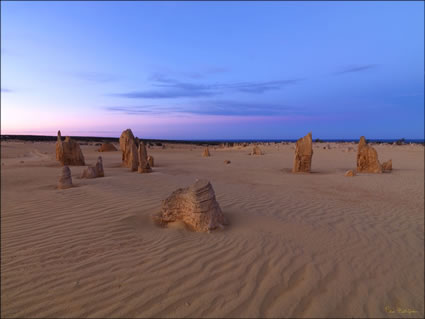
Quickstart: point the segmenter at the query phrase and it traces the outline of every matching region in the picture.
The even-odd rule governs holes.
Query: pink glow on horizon
[[[128,128],[132,129],[135,135],[148,138],[159,138],[176,139],[200,133],[201,136],[205,135],[207,130],[219,125],[225,128],[229,125],[229,130],[236,125],[242,125],[246,123],[266,124],[272,122],[288,122],[295,123],[303,121],[318,120],[318,116],[235,116],[182,114],[158,115],[138,115],[102,113],[98,114],[92,111],[82,114],[71,112],[67,114],[54,114],[50,112],[40,110],[18,115],[14,112],[3,112],[2,120],[1,134],[32,135],[43,135],[56,136],[58,130],[61,130],[62,135],[81,136],[119,137],[122,131]],[[214,135],[208,138],[215,139]]]

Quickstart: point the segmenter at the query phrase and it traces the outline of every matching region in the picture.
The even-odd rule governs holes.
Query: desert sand
[[[121,151],[98,153],[95,144],[81,145],[86,165],[93,165],[102,154],[105,178],[80,179],[85,166],[70,166],[74,188],[56,189],[62,168],[55,158],[55,142],[1,142],[1,317],[20,317],[355,317],[411,318],[424,316],[424,147],[420,145],[374,145],[381,163],[392,158],[392,173],[359,173],[352,177],[343,176],[347,170],[355,169],[357,144],[314,143],[311,173],[292,173],[295,143],[261,145],[264,156],[248,156],[253,147],[209,147],[211,157],[202,157],[203,146],[170,144],[165,147],[150,147],[146,151],[155,158],[155,166],[150,174],[139,174],[121,166]],[[161,202],[177,189],[191,185],[198,178],[208,179],[214,188],[217,200],[229,223],[225,228],[206,233],[190,232],[179,222],[166,228],[158,227],[150,217],[161,209]]]

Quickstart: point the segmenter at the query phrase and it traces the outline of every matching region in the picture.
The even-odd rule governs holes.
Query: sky
[[[118,2],[31,1],[1,2],[1,134],[55,135],[60,128],[62,135],[119,137],[122,131],[129,128],[140,138],[163,139],[297,139],[312,131],[313,139],[356,139],[363,135],[370,139],[424,139],[424,2],[308,2]]]

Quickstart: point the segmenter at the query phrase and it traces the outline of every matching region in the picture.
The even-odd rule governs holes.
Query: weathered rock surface
[[[72,181],[71,172],[69,167],[67,166],[63,166],[62,169],[61,175],[57,186],[60,189],[65,189],[69,188],[73,186]]]
[[[264,154],[258,145],[255,145],[253,148],[252,153],[251,151],[251,155],[264,155]]]
[[[147,159],[149,164],[151,168],[154,167],[154,157],[150,155],[149,155]]]
[[[137,144],[131,129],[126,129],[128,130],[123,131],[120,137],[120,148],[122,152],[122,166],[127,167],[132,171],[138,171],[138,153]]]
[[[72,140],[68,135],[63,142],[61,139],[61,133],[62,132],[58,131],[56,146],[56,159],[63,165],[69,165],[84,166],[85,164],[84,157],[79,145],[76,141]]]
[[[81,178],[88,178],[86,179],[96,178],[97,176],[96,170],[94,166],[88,166],[87,169],[86,167],[82,173]]]
[[[355,171],[351,170],[348,170],[345,174],[345,176],[350,177],[352,177],[356,175]]]
[[[91,178],[104,177],[104,173],[102,157],[100,156],[99,156],[95,165],[89,166],[84,170],[81,176],[81,178]]]
[[[102,143],[99,149],[97,150],[100,152],[104,152],[117,151],[116,147],[111,143]]]
[[[139,161],[138,169],[138,173],[148,173],[152,171],[147,158],[147,153],[145,145],[143,141],[141,141],[139,142],[138,153],[138,163]]]
[[[204,157],[208,157],[211,156],[209,151],[208,147],[206,147],[203,152],[202,156]]]
[[[221,210],[220,206],[216,200],[215,193],[209,181],[205,180],[197,180],[194,184],[186,188],[181,188],[172,193],[168,198],[163,201],[161,211],[157,214],[153,216],[154,220],[160,224],[165,225],[170,222],[181,221],[185,223],[188,228],[198,232],[207,232],[228,223]]]
[[[380,163],[379,163],[377,151],[372,147],[367,144],[364,136],[362,136],[359,141],[357,155],[357,172],[374,173],[382,173],[382,167]]]
[[[392,161],[391,159],[387,161],[382,164],[382,167],[383,171],[392,171]]]
[[[311,165],[313,152],[312,145],[312,134],[310,131],[305,137],[298,139],[296,143],[294,163],[293,172],[311,172]]]

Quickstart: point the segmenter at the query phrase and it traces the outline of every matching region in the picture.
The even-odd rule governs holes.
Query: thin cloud
[[[225,101],[211,101],[205,102],[196,107],[193,108],[189,111],[194,114],[205,115],[229,115],[236,116],[234,115],[243,116],[264,116],[285,115],[292,114],[301,110],[287,105],[258,102],[249,102],[229,101],[223,100]]]
[[[358,72],[369,70],[377,67],[377,64],[369,64],[367,65],[361,65],[345,67],[345,68],[339,71],[334,73],[336,75],[342,75],[342,74]]]
[[[152,105],[145,105],[143,106],[109,106],[104,108],[106,111],[123,113],[128,114],[159,114],[172,113],[177,111],[177,109],[168,107],[164,107]]]
[[[178,98],[193,97],[202,97],[211,96],[217,93],[211,92],[201,90],[193,89],[172,89],[174,90],[150,91],[138,91],[128,92],[124,93],[112,94],[114,96],[135,99],[145,98],[156,99]]]
[[[225,73],[230,71],[231,70],[225,67],[215,66],[210,66],[197,71],[179,71],[167,69],[163,69],[162,73],[157,73],[155,74],[161,77],[162,76],[163,77],[164,72],[170,76],[178,77],[182,77],[192,79],[198,79],[205,78],[211,75],[221,73]]]
[[[111,94],[113,96],[128,98],[145,98],[156,99],[173,98],[196,97],[206,97],[221,94],[232,91],[237,92],[253,94],[262,94],[268,91],[282,89],[286,86],[295,84],[303,80],[301,79],[295,79],[259,82],[251,82],[207,84],[200,84],[180,81],[163,75],[164,74],[154,74],[148,79],[153,82],[153,86],[162,89],[158,90],[135,91]]]
[[[1,92],[8,93],[14,92],[12,90],[5,88],[1,88]]]
[[[234,116],[270,116],[296,114],[302,114],[304,110],[301,108],[297,108],[285,105],[266,103],[247,102],[225,101],[204,101],[188,106],[175,105],[169,106],[148,105],[136,106],[113,106],[105,107],[104,109],[111,112],[118,112],[128,114],[157,114],[178,114],[211,115]]]

